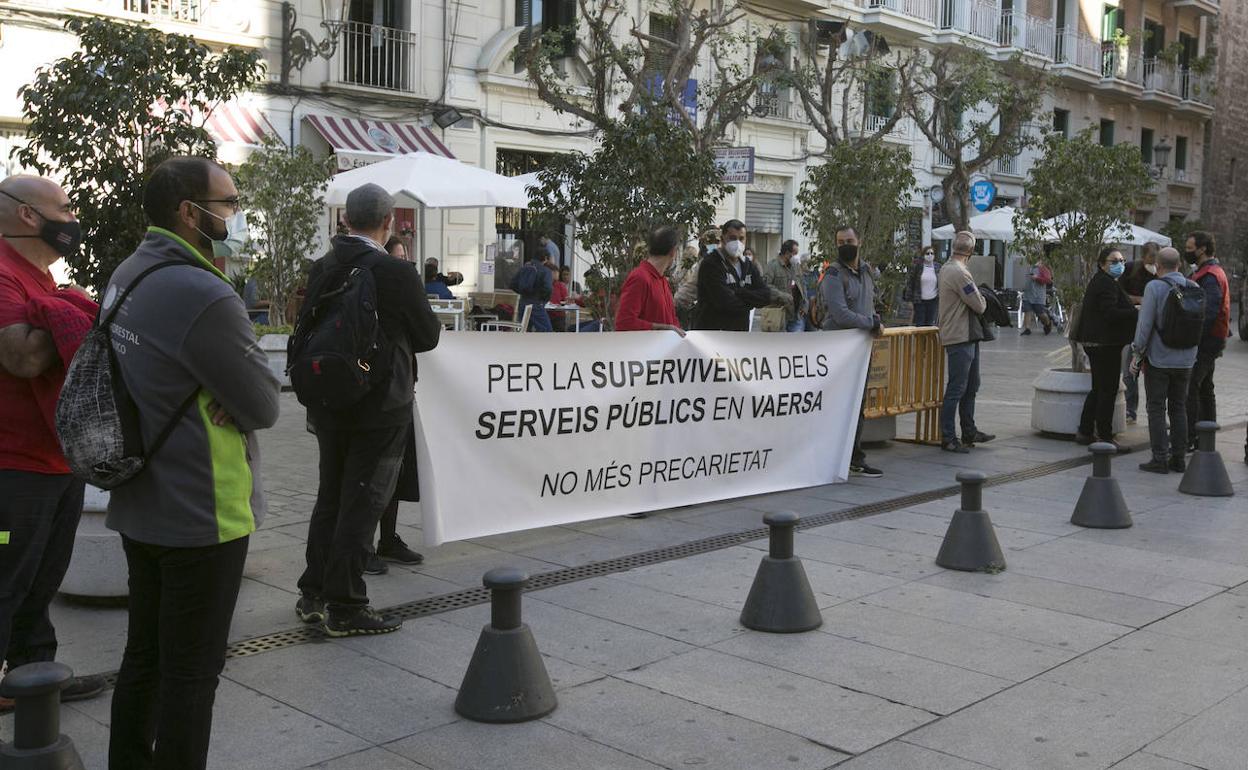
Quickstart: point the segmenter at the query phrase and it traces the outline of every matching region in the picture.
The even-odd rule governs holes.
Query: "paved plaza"
[[[822,628],[798,635],[771,635],[743,629],[737,618],[767,542],[757,541],[527,593],[523,608],[558,693],[559,707],[545,719],[518,725],[481,725],[456,717],[452,703],[489,607],[479,605],[413,619],[389,636],[300,643],[229,660],[218,693],[210,766],[230,770],[320,767],[338,770],[629,770],[646,768],[920,770],[1107,768],[1158,770],[1248,768],[1248,466],[1242,463],[1248,397],[1248,343],[1231,340],[1217,375],[1221,420],[1238,426],[1219,437],[1237,497],[1196,499],[1177,493],[1179,477],[1139,473],[1140,452],[1114,462],[1136,524],[1128,530],[1082,530],[1068,522],[1089,466],[989,487],[983,495],[1009,566],[999,574],[950,572],[933,562],[957,500],[956,496],[798,532],[796,545],[824,616]],[[368,578],[371,600],[381,608],[479,586],[483,571],[506,564],[541,573],[761,526],[763,512],[784,509],[811,516],[949,486],[962,468],[999,476],[1086,454],[1080,446],[1035,435],[1029,425],[1031,382],[1043,368],[1062,364],[1063,339],[1008,332],[984,348],[979,427],[1000,437],[966,456],[898,442],[868,452],[886,477],[663,511],[643,520],[613,518],[420,549],[418,506],[402,507],[399,533],[426,555],[425,565]],[[240,640],[298,627],[293,610],[316,483],[316,447],[294,395],[284,394],[280,424],[261,436],[271,515],[253,540],[230,638]],[[60,658],[82,674],[115,671],[124,645],[125,611],[76,607],[59,600],[53,609],[62,641]],[[62,708],[63,726],[92,770],[106,767],[110,699],[103,697]],[[1125,443],[1146,442],[1143,415]],[[0,737],[11,737],[12,716],[0,719]]]

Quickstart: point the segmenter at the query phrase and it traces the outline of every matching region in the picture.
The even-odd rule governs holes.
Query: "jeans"
[[[318,494],[309,525],[305,570],[297,584],[303,595],[323,598],[329,607],[358,607],[368,604],[367,591],[362,572],[371,552],[372,540],[383,511],[392,500],[398,479],[409,425],[357,431],[335,429],[317,425],[316,432],[320,453]]]
[[[553,332],[553,327],[550,318],[543,302],[529,302],[521,300],[517,309],[516,320],[519,321],[523,316],[525,308],[531,305],[532,307],[528,331],[537,332]]]
[[[1160,368],[1148,366],[1144,374],[1149,433],[1153,460],[1164,462],[1167,458],[1167,437],[1169,445],[1169,457],[1184,457],[1187,441],[1186,397],[1191,370]],[[1169,418],[1169,431],[1167,432],[1167,410]]]
[[[1216,421],[1216,399],[1213,380],[1216,362],[1220,354],[1200,352],[1191,371],[1186,400],[1186,413],[1188,417],[1188,437],[1190,442],[1194,443],[1196,439],[1195,424],[1201,421]]]
[[[129,572],[129,597],[127,641],[111,707],[109,770],[198,770],[205,768],[210,741],[215,693],[224,663],[230,624],[239,590],[249,540],[248,536],[217,545],[193,548],[174,548],[140,543],[122,536]]]
[[[948,381],[941,409],[941,434],[943,443],[957,442],[956,416],[960,416],[963,439],[974,436],[978,431],[975,421],[975,401],[980,382],[980,358],[978,341],[945,346],[948,359]]]
[[[58,645],[55,630],[49,615],[49,606],[59,588],[71,558],[78,523],[82,510],[84,483],[69,475],[58,475],[0,469],[0,531],[8,534],[8,543],[0,546],[0,659],[7,660],[11,669],[28,663],[54,660]]]
[[[1121,369],[1121,347],[1116,345],[1093,346],[1089,345],[1083,348],[1090,361],[1092,382],[1091,389],[1086,397],[1078,429],[1080,434],[1096,437],[1103,441],[1111,441],[1114,435],[1113,426],[1114,410],[1118,392]]]
[[[928,300],[918,300],[913,303],[913,314],[912,325],[917,327],[938,326],[938,308],[939,302],[938,298]]]
[[[785,331],[790,333],[795,332],[802,332],[806,331],[806,320],[800,315],[792,321],[786,323]]]
[[[1124,395],[1127,417],[1134,418],[1138,415],[1139,395],[1139,377],[1131,375],[1129,367],[1132,356],[1132,347],[1128,345],[1123,347],[1121,362],[1122,379],[1125,391]]]

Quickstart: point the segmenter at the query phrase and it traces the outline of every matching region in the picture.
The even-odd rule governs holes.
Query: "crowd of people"
[[[69,362],[100,312],[111,319],[115,374],[136,406],[145,462],[142,472],[112,491],[106,523],[121,535],[129,576],[128,634],[112,704],[109,762],[112,769],[205,767],[214,700],[250,538],[265,516],[256,432],[277,422],[279,385],[259,347],[243,300],[211,260],[245,243],[247,221],[228,170],[206,158],[172,157],[152,170],[142,201],[150,229],[101,290],[99,307],[81,287],[57,287],[48,266],[81,247],[81,229],[64,190],[50,180],[22,175],[0,181],[0,486],[5,558],[0,573],[0,651],[9,668],[55,658],[58,643],[48,609],[69,564],[85,488],[62,454],[53,413]],[[444,297],[459,276],[442,274],[435,259],[417,269],[394,232],[394,198],[379,186],[363,185],[347,197],[343,228],[312,267],[288,351],[291,377],[319,449],[319,481],[294,612],[332,637],[389,633],[402,623],[372,608],[363,575],[385,572],[385,562],[421,563],[396,532],[398,502],[419,500],[413,410],[417,354],[437,347],[443,329],[427,297]],[[1141,469],[1159,473],[1182,470],[1192,439],[1191,423],[1217,418],[1213,373],[1229,332],[1229,289],[1210,235],[1198,231],[1186,243],[1192,278],[1182,276],[1180,253],[1167,247],[1128,267],[1120,250],[1105,248],[1086,293],[1075,334],[1091,361],[1093,385],[1082,415],[1078,441],[1114,441],[1113,408],[1124,367],[1130,381],[1143,372],[1153,456]],[[646,255],[624,280],[613,314],[616,331],[750,330],[753,310],[777,308],[785,332],[852,329],[878,338],[885,328],[877,304],[878,271],[866,260],[853,225],[837,228],[835,248],[811,289],[802,273],[799,243],[789,239],[763,269],[748,251],[746,225],[734,218],[704,237],[693,255],[676,226],[658,226],[646,238]],[[961,454],[994,438],[975,424],[981,343],[994,336],[987,318],[992,302],[967,269],[976,238],[960,231],[943,266],[925,248],[906,277],[916,323],[938,326],[949,375],[940,415],[941,449]],[[554,327],[544,305],[572,283],[549,239],[513,282],[536,330]],[[1052,324],[1039,293],[1053,277],[1038,263],[1026,307],[1049,331]],[[862,449],[862,405],[848,471],[855,476],[879,478]],[[94,697],[106,687],[100,676],[76,677],[61,694],[63,700]],[[693,259],[677,281],[667,277],[681,257]],[[1199,294],[1198,317],[1191,318],[1192,289]]]

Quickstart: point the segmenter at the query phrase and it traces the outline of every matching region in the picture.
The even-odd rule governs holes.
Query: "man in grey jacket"
[[[806,288],[802,278],[800,261],[797,256],[799,251],[798,242],[790,239],[783,243],[777,258],[768,264],[764,272],[764,278],[772,289],[790,298],[791,304],[785,306],[786,332],[805,332],[805,314],[807,309]]]
[[[1157,259],[1157,279],[1146,284],[1140,305],[1135,337],[1132,346],[1131,373],[1137,376],[1146,361],[1147,366],[1144,379],[1152,459],[1139,466],[1141,470],[1162,474],[1185,471],[1185,453],[1188,430],[1186,407],[1188,383],[1197,355],[1197,347],[1178,349],[1165,345],[1158,332],[1169,292],[1176,286],[1196,286],[1179,272],[1181,257],[1176,249],[1167,246],[1159,252]],[[1167,438],[1169,443],[1169,455],[1167,460]],[[1170,428],[1167,432],[1167,410]]]
[[[858,251],[858,235],[852,226],[841,226],[837,231],[838,261],[828,267],[818,289],[826,309],[823,330],[863,329],[870,332],[874,338],[882,335],[882,321],[874,308],[875,289],[874,284],[875,271],[871,265],[860,259]],[[883,477],[883,472],[868,465],[861,444],[863,421],[860,404],[860,414],[854,440],[849,470],[851,475],[873,478]],[[865,404],[865,382],[863,396]]]
[[[224,168],[205,158],[173,157],[156,167],[144,192],[144,211],[152,226],[137,250],[116,269],[103,293],[102,308],[106,313],[143,270],[167,262],[174,266],[152,272],[127,295],[112,324],[113,347],[123,379],[136,405],[146,447],[169,425],[168,437],[139,476],[112,491],[106,524],[121,533],[129,571],[129,622],[126,646],[112,703],[109,763],[112,768],[178,767],[193,770],[205,767],[211,731],[212,709],[249,541],[265,512],[255,431],[273,426],[278,416],[279,386],[257,342],[243,302],[210,259],[232,253],[246,240],[237,188]]]

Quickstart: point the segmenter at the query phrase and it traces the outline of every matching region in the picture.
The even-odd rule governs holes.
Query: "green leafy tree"
[[[944,196],[941,205],[946,218],[960,230],[968,230],[971,213],[969,197],[972,176],[989,168],[997,160],[1015,157],[1033,141],[1025,129],[1041,110],[1050,79],[1043,70],[1021,61],[1017,56],[1007,61],[996,61],[979,49],[961,46],[947,46],[931,51],[928,67],[917,67],[912,70],[913,85],[917,98],[906,102],[918,128],[949,165],[949,173],[941,180]]]
[[[1104,244],[1128,235],[1130,212],[1137,207],[1153,183],[1137,146],[1125,143],[1110,147],[1102,146],[1090,127],[1069,139],[1059,134],[1048,134],[1043,141],[1043,154],[1030,169],[1027,180],[1028,206],[1014,214],[1015,247],[1034,258],[1044,253],[1052,270],[1060,298],[1071,312],[1070,327],[1074,325],[1088,283],[1097,268],[1097,257]],[[1072,369],[1082,371],[1082,358],[1072,342]]]
[[[145,26],[115,23],[98,18],[70,19],[66,28],[79,37],[79,51],[38,70],[33,81],[19,90],[29,143],[15,153],[23,166],[60,178],[84,227],[84,247],[68,260],[74,279],[87,286],[102,286],[119,263],[131,253],[142,237],[146,224],[141,208],[143,186],[149,170],[169,155],[184,154],[215,157],[215,145],[202,124],[213,108],[254,84],[262,73],[259,52],[234,48],[215,53],[191,37],[163,33]]]
[[[623,278],[638,263],[639,249],[651,227],[671,223],[693,234],[711,225],[717,204],[728,192],[710,149],[698,149],[685,127],[653,111],[628,117],[604,125],[600,147],[592,154],[577,152],[553,156],[539,173],[539,184],[530,190],[534,207],[549,214],[574,219],[578,239],[589,255],[608,297],[615,295]]]
[[[324,209],[324,188],[330,177],[330,170],[325,160],[316,158],[303,146],[288,148],[279,139],[271,138],[236,171],[235,179],[251,219],[249,223],[254,237],[252,248],[257,257],[252,270],[262,295],[269,300],[271,323],[280,324],[286,317],[286,305],[302,278],[305,263],[316,243],[318,226]]]
[[[831,146],[823,158],[823,163],[810,169],[797,195],[797,213],[805,220],[814,254],[826,258],[836,255],[835,231],[838,226],[852,225],[858,233],[862,257],[881,271],[881,297],[889,305],[913,255],[901,234],[910,216],[909,200],[916,187],[909,150],[878,141],[859,142],[845,141]]]

